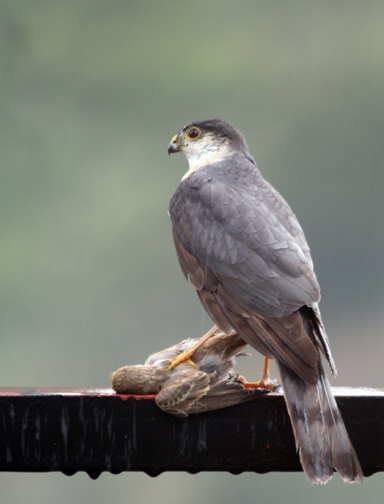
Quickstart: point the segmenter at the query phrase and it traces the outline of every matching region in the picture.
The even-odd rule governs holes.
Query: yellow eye
[[[201,132],[198,128],[194,127],[191,127],[188,131],[186,135],[187,138],[194,140],[198,138],[201,134]]]

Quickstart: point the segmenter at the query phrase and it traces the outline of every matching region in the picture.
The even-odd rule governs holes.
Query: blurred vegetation
[[[334,385],[382,385],[383,268],[384,238],[383,228],[384,4],[380,1],[290,1],[174,1],[28,0],[0,1],[0,298],[1,386],[109,386],[109,372],[122,365],[143,362],[148,354],[190,336],[196,337],[211,325],[190,285],[183,278],[174,252],[167,210],[170,196],[188,165],[182,156],[167,157],[167,144],[176,131],[191,120],[218,117],[228,120],[243,132],[263,174],[288,199],[306,232],[323,292],[322,309],[341,377]],[[65,494],[51,498],[59,475],[35,476],[37,502],[74,502]],[[206,493],[215,502],[208,476],[203,477]],[[265,491],[262,502],[276,502],[276,495]],[[289,475],[301,487],[306,490],[305,477]],[[64,480],[80,493],[88,487]],[[246,363],[248,374],[254,372],[255,361]],[[9,490],[9,502],[22,501]],[[105,502],[102,491],[91,502]],[[257,489],[263,487],[263,477],[257,476]],[[371,502],[368,489],[363,500]]]

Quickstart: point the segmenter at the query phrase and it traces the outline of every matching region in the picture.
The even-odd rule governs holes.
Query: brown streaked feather
[[[245,389],[243,385],[240,382],[223,380],[211,386],[209,392],[198,401],[197,401],[189,408],[189,413],[198,413],[220,409],[232,406],[255,399],[260,396],[268,393],[267,389]]]
[[[175,416],[184,417],[191,413],[197,413],[226,407],[254,399],[268,391],[258,389],[252,390],[246,389],[242,383],[235,381],[233,371],[236,356],[242,355],[247,343],[236,332],[232,331],[228,335],[223,333],[217,334],[210,338],[205,345],[196,351],[193,357],[196,366],[188,363],[181,364],[170,371],[169,366],[173,359],[182,353],[188,351],[199,339],[185,340],[173,346],[149,356],[144,365],[126,366],[119,369],[111,374],[111,385],[118,393],[141,394],[156,394],[156,404],[166,412]]]
[[[164,382],[160,391],[155,398],[156,404],[163,410],[176,416],[184,417],[188,416],[187,411],[202,397],[207,394],[210,387],[210,382],[213,377],[214,373],[208,374],[188,364],[179,364],[175,369],[170,378]]]
[[[221,333],[215,335],[205,342],[204,345],[197,350],[194,355],[194,360],[199,366],[203,366],[208,355],[213,354],[220,355],[220,359],[225,363],[225,371],[224,373],[220,371],[220,377],[225,374],[234,367],[234,358],[244,351],[247,345],[243,338],[233,330],[229,334]]]

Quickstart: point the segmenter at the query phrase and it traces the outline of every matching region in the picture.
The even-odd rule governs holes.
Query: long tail
[[[345,482],[362,482],[363,474],[354,449],[351,443],[339,410],[331,390],[329,382],[320,360],[319,365],[319,379],[317,384],[309,384],[287,368],[284,364],[279,363],[281,378],[288,410],[290,416],[296,443],[303,469],[310,484],[316,483],[325,484],[332,476],[334,467]]]

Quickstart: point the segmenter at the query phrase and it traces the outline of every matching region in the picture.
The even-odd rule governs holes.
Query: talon
[[[184,362],[187,362],[191,360],[191,356],[190,352],[186,353],[182,353],[171,362],[173,363],[170,364],[168,369],[171,370],[175,367]]]
[[[193,362],[191,358],[190,358],[184,362],[187,364],[188,364],[192,365],[198,369],[200,369],[198,365],[194,362]]]
[[[264,360],[263,375],[261,380],[257,382],[247,382],[243,376],[237,376],[237,380],[241,382],[246,389],[255,389],[260,388],[272,391],[276,391],[277,387],[270,381],[269,368],[269,359],[265,358]]]
[[[174,361],[170,364],[168,369],[171,370],[178,365],[182,363],[184,363],[192,365],[199,369],[199,367],[196,363],[192,361],[190,354],[190,352],[186,352],[188,353],[183,353],[178,356],[178,357],[174,359]]]
[[[218,326],[214,326],[211,330],[206,333],[189,351],[181,354],[173,360],[168,369],[171,370],[178,365],[184,362],[189,362],[187,363],[192,364],[197,367],[195,363],[190,359],[196,351],[210,338],[219,330]]]
[[[252,390],[252,389],[256,389],[259,388],[268,390],[272,391],[272,392],[277,390],[277,387],[270,382],[264,382],[264,380],[262,380],[258,382],[242,382],[244,388]]]

